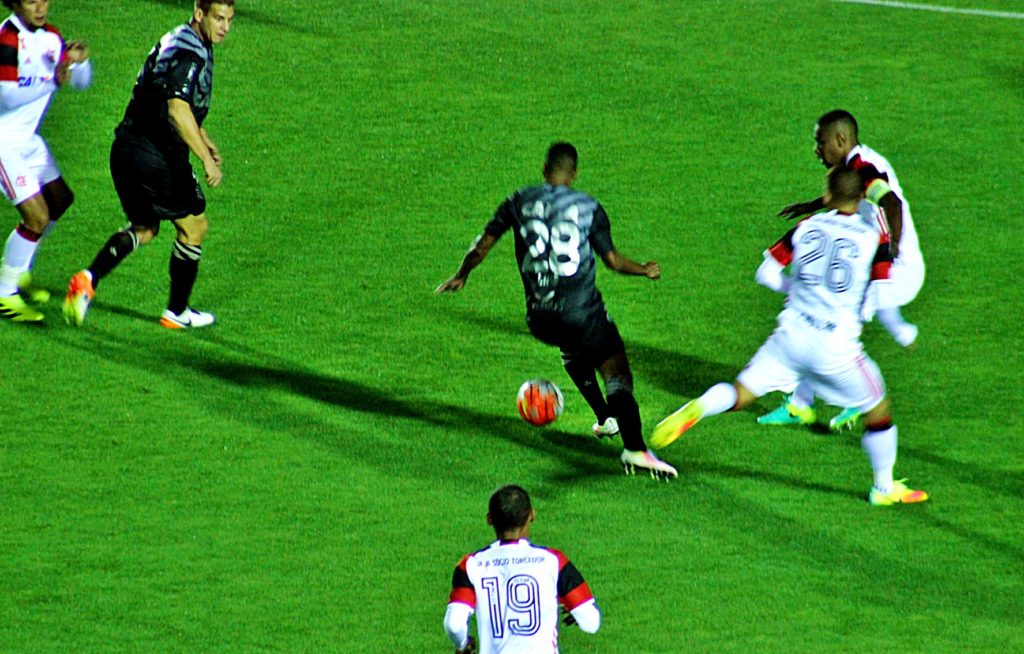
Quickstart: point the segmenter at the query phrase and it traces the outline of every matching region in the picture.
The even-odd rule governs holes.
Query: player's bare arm
[[[883,209],[887,221],[889,225],[891,238],[890,243],[891,251],[894,258],[898,255],[898,247],[902,233],[902,217],[903,203],[895,192],[889,191],[879,201],[879,206]]]
[[[471,271],[485,259],[497,239],[490,234],[484,233],[476,238],[466,254],[457,272],[450,278],[436,288],[435,295],[447,292],[456,292],[462,289]]]
[[[207,183],[211,187],[216,187],[221,183],[223,176],[219,166],[202,135],[189,104],[183,100],[177,98],[168,99],[168,114],[175,129],[189,148],[201,161],[203,165]]]
[[[825,202],[823,197],[819,197],[811,201],[795,203],[787,206],[780,211],[778,215],[787,219],[793,219],[818,212],[825,207]]]
[[[655,281],[661,277],[660,265],[655,261],[648,261],[641,264],[626,257],[614,250],[602,255],[602,259],[608,268],[621,274],[635,276],[644,276]]]
[[[210,153],[213,158],[215,163],[219,166],[223,166],[223,159],[218,149],[206,130],[200,126],[200,134]]]

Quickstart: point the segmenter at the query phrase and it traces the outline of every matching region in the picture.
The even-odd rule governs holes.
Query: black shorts
[[[625,347],[617,328],[603,308],[599,311],[584,314],[531,311],[527,315],[527,324],[534,337],[545,343],[559,347],[563,354],[574,357],[584,357],[596,367],[609,358],[625,351]]]
[[[148,227],[157,232],[161,220],[173,220],[192,215],[202,215],[205,211],[205,197],[192,168],[185,149],[183,156],[169,156],[147,140],[128,136],[118,136],[111,147],[110,168],[114,185],[125,213],[131,224]]]

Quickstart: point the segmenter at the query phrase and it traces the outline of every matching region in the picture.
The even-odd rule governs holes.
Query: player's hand
[[[465,278],[460,278],[454,276],[441,284],[435,289],[435,294],[439,295],[446,292],[456,292],[462,289],[465,285]]]
[[[809,213],[815,209],[815,202],[799,202],[787,206],[778,213],[779,216],[791,220]]]
[[[86,61],[89,57],[89,49],[87,44],[84,41],[76,40],[68,42],[65,47],[65,55],[66,53],[68,63],[80,63]]]
[[[655,261],[649,261],[642,264],[642,267],[644,271],[644,275],[649,279],[656,280],[661,277],[660,265]]]
[[[476,654],[478,650],[476,640],[471,636],[470,636],[466,645],[464,648],[456,650],[455,654]]]
[[[212,187],[216,187],[220,185],[223,178],[223,174],[218,163],[211,158],[203,162],[204,170],[208,186]]]

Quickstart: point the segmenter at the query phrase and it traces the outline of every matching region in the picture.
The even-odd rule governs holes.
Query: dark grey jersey
[[[170,99],[177,98],[189,103],[197,123],[201,127],[209,111],[212,93],[213,71],[213,51],[188,24],[177,27],[163,36],[149,54],[139,74],[123,120],[117,129],[118,136],[127,135],[145,138],[164,151],[180,151],[186,147],[169,120],[167,103]]]
[[[608,217],[602,206],[589,195],[566,186],[543,185],[520,189],[499,206],[494,217],[485,228],[485,232],[497,238],[510,229],[514,232],[516,255],[525,292],[528,312],[553,311],[567,316],[575,314],[585,315],[603,309],[603,301],[595,285],[596,271],[595,253],[603,255],[614,250]]]

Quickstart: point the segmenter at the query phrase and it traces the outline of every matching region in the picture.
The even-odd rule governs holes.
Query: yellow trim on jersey
[[[878,205],[883,197],[891,191],[890,186],[882,178],[877,178],[870,183],[867,189],[866,194],[867,199],[873,203]]]

